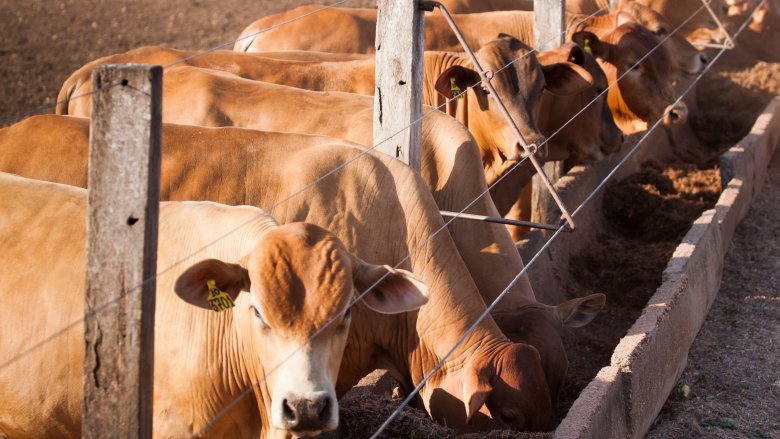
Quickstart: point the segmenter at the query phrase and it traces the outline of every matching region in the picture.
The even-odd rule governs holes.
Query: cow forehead
[[[639,25],[632,24],[628,24],[620,27],[616,30],[615,35],[617,42],[618,50],[637,59],[633,61],[644,58],[642,64],[651,65],[660,72],[664,72],[668,71],[670,63],[668,52],[664,47],[658,45],[658,40],[651,32]]]
[[[267,323],[273,328],[284,328],[307,334],[316,331],[345,310],[352,296],[353,288],[350,255],[338,239],[323,229],[307,224],[288,227],[282,226],[268,233],[252,254],[248,266],[252,288],[252,294],[256,295]]]
[[[494,85],[498,88],[507,87],[514,92],[518,92],[526,84],[537,84],[541,75],[540,65],[530,49],[518,40],[512,40],[508,38],[500,38],[485,45],[478,51],[477,55],[485,69],[489,69],[495,73]]]

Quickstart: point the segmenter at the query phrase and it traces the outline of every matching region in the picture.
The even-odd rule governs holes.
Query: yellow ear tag
[[[207,280],[207,285],[209,293],[208,302],[213,311],[220,312],[227,310],[235,306],[233,301],[229,294],[217,288],[214,280]]]
[[[451,86],[451,90],[453,97],[457,97],[457,99],[462,99],[464,95],[460,95],[461,91],[461,89],[456,83],[456,78],[452,77],[450,79]]]
[[[592,49],[590,45],[590,41],[589,39],[585,39],[585,44],[584,51],[587,53],[591,55],[593,55],[593,53]]]

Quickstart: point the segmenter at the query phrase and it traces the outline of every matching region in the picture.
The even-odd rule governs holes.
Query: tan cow
[[[161,195],[164,199],[208,199],[234,204],[264,206],[282,223],[306,221],[333,231],[350,250],[365,261],[409,267],[429,288],[429,303],[418,312],[386,317],[357,306],[335,389],[341,395],[374,368],[387,368],[408,392],[447,352],[485,309],[483,302],[422,180],[406,166],[379,154],[361,156],[343,141],[298,135],[266,133],[230,128],[217,129],[164,125]],[[527,345],[509,343],[489,316],[453,355],[422,391],[422,403],[434,418],[456,428],[464,428],[470,418],[474,427],[505,426],[517,429],[545,430],[551,426],[550,396],[537,350]],[[83,186],[86,182],[86,156],[89,123],[83,119],[58,116],[33,117],[0,132],[0,168],[27,176],[46,177]],[[549,318],[557,331],[566,320],[579,325],[591,310],[588,300],[578,300],[560,307],[547,307],[541,318]],[[311,183],[340,166],[344,167],[309,187]]]
[[[335,429],[339,423],[335,385],[350,326],[351,303],[359,291],[387,275],[377,287],[359,300],[365,306],[380,313],[398,313],[416,309],[426,302],[427,288],[409,272],[366,263],[350,253],[336,236],[313,224],[293,223],[280,226],[260,209],[245,206],[231,207],[209,202],[172,202],[160,206],[156,301],[154,357],[154,436],[161,437],[191,436],[213,419],[217,420],[208,435],[235,438],[261,428],[263,437],[299,435]],[[0,372],[0,434],[10,438],[80,436],[81,425],[84,313],[87,190],[0,173],[0,217],[4,226],[1,281],[6,287],[0,293],[4,306],[0,308],[0,332],[3,336]],[[228,294],[236,306],[226,312],[211,311],[209,281]],[[230,416],[216,419],[219,412],[235,400],[241,401]],[[238,399],[243,391],[254,388],[254,398]]]
[[[370,55],[362,61],[331,62],[332,55],[325,55],[320,63],[311,62],[320,55],[309,54],[306,61],[298,61],[300,53],[272,55],[271,59],[262,54],[241,54],[219,51],[197,56],[192,53],[154,47],[147,47],[93,61],[76,71],[65,81],[58,97],[57,114],[78,114],[70,110],[70,97],[89,93],[91,73],[98,64],[124,62],[170,64],[177,58],[184,59],[183,64],[226,71],[241,77],[319,91],[342,91],[374,95],[374,59]],[[539,115],[539,124],[545,126],[547,132],[555,132],[561,125],[551,126],[549,119],[561,120],[560,115],[572,114],[582,108],[571,108],[572,96],[593,95],[592,75],[565,57],[539,65],[524,44],[509,36],[503,36],[482,47],[476,54],[483,68],[495,71],[502,67],[507,59],[521,59],[495,75],[493,82],[528,143],[540,144],[545,141],[538,129],[535,115],[542,100],[546,110]],[[429,51],[425,53],[423,103],[429,105],[442,106],[445,97],[453,97],[452,89],[466,91],[462,97],[442,108],[469,128],[481,148],[485,167],[493,175],[500,176],[507,163],[511,164],[521,156],[520,146],[513,132],[484,87],[471,87],[479,82],[480,77],[466,57],[453,53]],[[582,143],[564,142],[555,140],[548,146],[550,154],[557,156],[572,153],[577,157],[595,157],[616,150],[615,144]],[[579,129],[588,128],[590,132],[601,130],[601,126],[584,127],[579,124]],[[576,133],[577,138],[592,137],[590,133]],[[567,133],[571,139],[572,129],[567,129]],[[280,56],[294,58],[280,60]],[[579,53],[577,59],[585,58]]]
[[[640,25],[629,23],[607,29],[599,27],[608,19],[596,17],[584,23],[577,17],[567,17],[567,40],[580,30],[588,29],[599,36],[607,38],[609,50],[600,53],[610,84],[630,66],[639,61],[636,71],[642,71],[641,78],[633,74],[621,81],[619,93],[616,87],[611,87],[609,103],[619,127],[628,135],[645,129],[648,122],[653,122],[665,114],[665,125],[682,124],[687,117],[687,108],[684,103],[674,103],[670,60],[668,52],[664,47],[655,48],[658,43],[656,36]],[[331,8],[306,18],[244,40],[246,44],[236,50],[259,51],[297,49],[373,53],[376,9]],[[496,32],[511,35],[529,44],[533,44],[533,13],[524,11],[501,11],[476,14],[463,14],[454,16],[471,47],[477,49],[495,38]],[[426,18],[425,37],[427,50],[460,50],[460,45],[448,25],[438,13]],[[303,6],[286,12],[262,18],[246,28],[242,35],[248,35],[267,27],[317,9],[319,6]],[[340,32],[331,32],[335,26]]]
[[[422,174],[440,209],[459,211],[472,204],[466,212],[494,216],[498,214],[490,197],[478,197],[487,191],[485,178],[479,165],[479,154],[472,138],[464,127],[443,114],[434,113],[423,122],[424,149]],[[604,295],[596,295],[574,300],[552,307],[538,303],[527,277],[523,277],[496,308],[496,312],[505,316],[503,331],[512,331],[514,340],[526,340],[539,350],[553,396],[555,396],[564,378],[567,366],[566,356],[560,337],[560,331],[563,326],[577,327],[587,324],[598,312],[603,304]],[[523,263],[503,225],[457,221],[449,226],[459,252],[486,302],[492,302],[498,295],[523,268]],[[33,149],[28,148],[27,153],[16,160],[12,155],[0,156],[2,169],[42,178],[48,175],[56,177],[64,172],[70,183],[74,177],[69,167],[52,167],[44,156],[37,156]],[[351,125],[371,126],[373,102],[369,97],[353,96],[364,101],[363,109],[353,108],[347,109],[353,117]],[[532,333],[525,334],[521,328],[531,329],[522,323],[527,320],[536,322]],[[9,138],[22,138],[24,132],[35,130],[20,124],[19,134]],[[297,114],[296,120],[303,119],[303,126],[314,126],[305,122],[310,119],[303,114]],[[75,129],[51,128],[52,131],[71,132]],[[295,108],[301,109],[312,108],[313,102]],[[330,106],[337,112],[343,108],[331,102]],[[81,135],[86,139],[87,129],[83,125]],[[333,125],[325,123],[321,130],[326,131]],[[362,142],[371,142],[370,136],[365,136]]]

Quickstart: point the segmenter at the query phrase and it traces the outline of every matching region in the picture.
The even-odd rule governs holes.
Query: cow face
[[[619,149],[623,141],[622,133],[615,123],[607,103],[607,96],[604,92],[607,87],[607,77],[592,55],[573,43],[567,43],[559,48],[541,53],[538,60],[544,65],[548,65],[564,63],[578,75],[577,81],[584,84],[579,92],[566,96],[555,95],[550,92],[543,93],[541,113],[539,117],[541,129],[550,142],[548,160],[570,160],[575,163],[599,159]]]
[[[709,59],[704,53],[699,51],[679,32],[672,33],[676,28],[662,15],[653,9],[634,1],[621,3],[620,9],[635,18],[637,22],[645,27],[657,37],[659,41],[662,41],[670,56],[672,74],[684,77],[689,77],[697,75],[703,71]]]
[[[461,431],[478,431],[498,428],[528,431],[547,431],[552,428],[553,412],[551,399],[539,353],[533,346],[521,343],[506,343],[494,347],[490,352],[475,350],[456,372],[452,371],[437,385],[426,400],[429,412],[436,421]]]
[[[659,13],[669,21],[675,28],[682,25],[681,33],[688,41],[706,43],[724,42],[725,36],[705,8],[700,10],[703,6],[701,0],[638,0],[638,2],[651,8]],[[715,14],[722,20],[727,7],[725,0],[711,0],[709,4]]]
[[[538,62],[528,46],[516,39],[506,35],[501,35],[496,39],[482,46],[476,56],[482,68],[495,73],[491,83],[501,97],[506,107],[527,143],[539,145],[544,141],[536,122],[536,115],[544,83],[544,75]],[[468,91],[468,127],[480,147],[485,166],[498,166],[505,162],[519,160],[524,153],[516,134],[500,109],[497,102],[483,83]],[[451,90],[468,90],[472,86],[480,82],[480,75],[473,69],[460,66],[455,66],[444,71],[436,81],[436,91],[450,99],[454,94]]]
[[[675,103],[668,53],[664,47],[657,47],[657,38],[646,29],[637,23],[628,23],[607,31],[592,30],[602,34],[598,36],[590,32],[577,32],[572,36],[572,40],[583,47],[589,47],[600,63],[612,84],[622,77],[618,84],[610,88],[608,98],[609,105],[616,120],[623,131],[632,134],[647,128],[647,123],[652,123],[663,116],[665,126],[683,123],[687,117],[687,108],[683,102]]]
[[[587,325],[596,317],[604,305],[606,298],[603,294],[593,294],[585,297],[573,299],[555,306],[550,306],[539,303],[534,303],[512,312],[496,314],[495,320],[504,333],[512,340],[529,344],[538,350],[552,400],[556,400],[565,377],[568,365],[568,361],[561,338],[561,331],[564,327],[577,328]]]
[[[266,418],[274,428],[297,436],[314,434],[335,429],[339,423],[335,385],[349,330],[353,303],[358,294],[372,287],[360,300],[371,309],[383,313],[398,313],[417,309],[428,300],[426,287],[409,272],[368,264],[351,255],[334,235],[314,225],[302,223],[295,223],[274,228],[267,232],[241,265],[212,260],[202,261],[186,270],[177,280],[174,290],[185,301],[204,308],[213,308],[209,301],[213,296],[209,283],[236,301],[236,307],[228,312],[232,314],[242,357],[237,364],[244,364],[256,383],[255,394],[265,401]],[[237,300],[241,290],[248,293]],[[262,395],[271,395],[269,401]]]

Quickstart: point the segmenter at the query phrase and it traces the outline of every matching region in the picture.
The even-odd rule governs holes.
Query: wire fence
[[[378,147],[418,123],[434,112],[440,110],[483,82],[480,80],[424,114],[415,121],[307,184],[277,201],[257,216],[218,237],[211,242],[174,263],[138,285],[125,292],[118,292],[115,299],[102,305],[89,314],[42,340],[18,355],[0,364],[0,369],[5,368],[110,306],[117,304],[123,294],[136,294],[145,285],[168,273],[212,246],[257,220],[293,198],[302,194],[361,158],[366,156]],[[506,295],[534,264],[542,253],[565,231],[567,226],[563,225],[554,233],[525,266],[510,282],[437,364],[402,402],[372,437],[377,437],[400,413],[439,370],[448,358]],[[408,254],[395,264],[393,268],[399,268],[405,264],[420,250],[483,197],[489,195],[489,191],[522,165],[529,157],[524,157],[459,211],[411,249]],[[212,418],[195,436],[202,434],[270,375],[277,371],[283,364],[315,338],[340,316],[335,316],[303,344],[266,373],[262,379],[248,388]],[[349,0],[342,0],[235,40],[229,41],[168,64],[163,68],[168,68],[233,44],[242,39],[251,38],[260,34],[329,9],[345,4]],[[572,216],[576,216],[603,188],[619,169],[640,147],[664,119],[662,115],[629,152],[573,212]],[[629,73],[630,69],[614,81],[541,144],[540,148],[551,140],[583,112],[597,101]],[[675,104],[681,101],[726,51],[724,47],[676,100]],[[638,65],[654,52],[704,8],[703,6],[671,32],[633,65]],[[53,108],[62,102],[39,107],[3,121],[16,120],[44,110]],[[350,304],[350,308],[385,279],[385,275],[355,297]],[[502,71],[521,59],[535,53],[534,49],[505,64],[493,73]],[[578,26],[607,9],[603,8],[569,27]],[[107,89],[103,88],[69,98],[72,100],[86,97]],[[750,21],[752,14],[734,35],[735,40]],[[761,0],[756,10],[764,4],[766,0]],[[569,29],[564,29],[561,34],[565,34]]]

